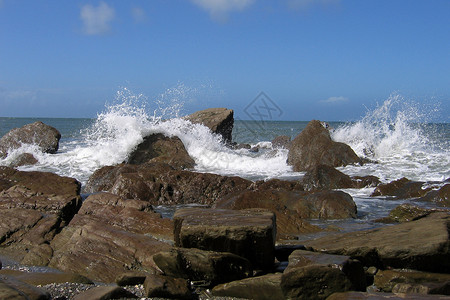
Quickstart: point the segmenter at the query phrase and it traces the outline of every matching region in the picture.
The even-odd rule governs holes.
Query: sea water
[[[220,136],[213,134],[204,126],[184,120],[180,114],[182,103],[171,97],[170,91],[155,101],[151,101],[143,95],[135,95],[127,89],[121,89],[111,103],[93,119],[21,118],[0,118],[0,137],[10,130],[39,120],[58,129],[62,134],[59,151],[55,154],[40,153],[35,145],[24,145],[0,161],[0,165],[8,165],[21,153],[32,153],[39,160],[36,165],[19,167],[20,170],[30,171],[35,170],[53,172],[59,175],[73,177],[85,184],[92,173],[100,167],[122,163],[145,136],[154,133],[162,133],[168,136],[178,136],[195,162],[195,171],[237,176],[253,180],[267,180],[273,178],[288,180],[299,180],[305,173],[295,171],[286,163],[288,150],[273,147],[271,140],[280,135],[286,135],[294,139],[306,126],[309,121],[257,121],[235,120],[233,131],[233,142],[246,143],[257,148],[257,152],[244,149],[234,150],[224,144]],[[428,123],[429,117],[420,106],[410,104],[398,95],[392,95],[376,108],[368,111],[364,117],[354,122],[328,122],[332,139],[350,145],[357,154],[374,162],[362,165],[337,168],[350,176],[376,175],[384,183],[404,177],[417,181],[442,181],[450,177],[450,123]],[[402,203],[414,203],[414,200],[406,199],[392,201],[382,197],[370,197],[373,188],[343,190],[352,195],[358,207],[358,216],[357,220],[331,221],[314,221],[319,225],[336,224],[349,230],[369,227],[374,219],[386,216],[391,209]],[[434,188],[439,188],[440,184],[434,184]]]

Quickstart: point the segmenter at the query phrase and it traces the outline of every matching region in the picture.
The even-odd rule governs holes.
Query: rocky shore
[[[0,299],[130,299],[134,298],[221,299],[450,299],[450,215],[449,210],[450,178],[443,182],[416,182],[403,178],[384,185],[375,176],[351,177],[337,170],[339,166],[366,163],[347,145],[332,141],[327,126],[314,119],[292,142],[284,137],[276,139],[281,146],[289,149],[288,163],[296,170],[306,172],[302,180],[290,181],[279,180],[251,181],[244,178],[194,172],[195,163],[179,138],[155,134],[148,135],[123,164],[104,167],[93,173],[84,187],[75,179],[44,172],[26,172],[17,170],[16,166],[36,163],[32,154],[25,154],[11,165],[0,167]],[[433,204],[433,209],[401,204],[380,222],[390,225],[374,229],[347,233],[337,233],[311,224],[310,219],[336,220],[357,217],[357,207],[351,196],[338,189],[374,187],[373,196],[385,196],[387,200],[412,199]],[[61,135],[56,129],[39,122],[11,131],[0,140],[0,155],[5,156],[23,143],[36,143],[43,152],[56,153]],[[227,145],[234,147],[231,137],[233,114],[232,110],[220,108],[201,111],[185,118],[193,122],[204,124],[214,133],[222,136]],[[154,208],[159,205],[178,207],[172,217],[163,217]],[[326,231],[324,237],[298,242],[299,235]]]

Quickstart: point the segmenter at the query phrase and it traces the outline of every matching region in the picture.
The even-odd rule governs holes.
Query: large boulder
[[[177,137],[167,137],[160,133],[147,136],[144,139],[129,156],[127,162],[131,164],[141,164],[149,162],[159,162],[166,163],[177,169],[190,169],[194,167],[195,161],[190,157],[181,140]]]
[[[274,260],[276,227],[275,216],[272,212],[260,209],[240,210],[211,209],[195,208],[185,208],[177,210],[174,216],[175,229],[174,233],[175,245],[180,247],[189,248],[196,248],[205,250],[234,253],[247,259],[252,263],[254,268],[269,269],[273,268]]]
[[[147,277],[144,283],[145,295],[147,297],[153,298],[154,297],[174,299],[194,299],[193,295],[189,288],[188,281],[185,279],[155,274]]]
[[[436,190],[432,190],[430,191],[424,196],[418,199],[420,201],[433,202],[440,206],[445,207],[450,207],[450,184],[447,183]],[[449,183],[449,180],[445,181]]]
[[[153,259],[159,268],[163,271],[165,275],[178,278],[184,278],[193,281],[202,281],[205,285],[212,286],[218,284],[246,278],[252,275],[252,267],[250,262],[246,259],[237,255],[227,252],[221,252],[207,251],[193,248],[189,249],[183,248],[173,248],[167,251],[162,251],[153,255]]]
[[[361,163],[361,160],[349,146],[343,143],[333,141],[327,128],[320,121],[312,120],[308,124],[304,130],[292,141],[289,151],[287,162],[288,164],[293,166],[293,171],[306,171],[314,166],[323,165],[327,165],[335,167],[349,165],[347,164]]]
[[[0,157],[6,157],[10,150],[18,149],[24,144],[36,145],[43,153],[56,153],[58,149],[61,136],[60,132],[56,129],[39,121],[34,123],[26,125],[20,128],[13,129],[3,136],[0,140]]]
[[[159,163],[150,163],[142,165],[133,165],[125,164],[104,167],[94,172],[84,189],[85,193],[94,193],[102,191],[107,191],[127,199],[134,199],[146,201],[153,205],[159,205],[186,204],[191,203],[211,205],[218,199],[226,195],[236,191],[243,190],[252,185],[251,181],[237,177],[230,177],[212,174],[192,172],[184,170],[176,170],[167,164]]]
[[[211,108],[200,111],[198,111],[184,118],[195,124],[202,124],[210,129],[214,133],[221,135],[223,139],[226,143],[231,143],[232,137],[232,131],[234,123],[233,110],[224,108]]]
[[[19,261],[37,264],[47,264],[52,254],[48,244],[53,238],[73,217],[81,206],[80,183],[73,178],[63,177],[51,173],[41,172],[24,172],[5,167],[0,167],[0,238],[1,252]]]
[[[374,191],[371,196],[375,197],[382,196],[390,196],[394,197],[398,199],[405,199],[425,196],[433,188],[424,186],[426,182],[420,182],[412,181],[404,177],[403,178],[396,180],[386,184],[382,184],[378,185]]]
[[[151,258],[152,254],[160,251],[169,249],[173,231],[172,222],[168,219],[162,219],[160,215],[152,211],[150,203],[133,199],[123,199],[118,196],[106,193],[101,193],[90,196],[84,201],[79,213],[75,215],[71,222],[53,239],[50,245],[53,250],[53,255],[49,265],[68,272],[75,272],[89,277],[95,280],[107,282],[114,282],[118,275],[131,271],[152,274],[156,267]]]
[[[305,242],[305,246],[309,249],[334,254],[347,255],[359,259],[365,266],[377,266],[383,268],[389,267],[400,268],[407,268],[426,271],[439,272],[447,272],[450,268],[450,244],[449,239],[450,217],[450,213],[435,213],[416,221],[402,223],[398,225],[385,227],[369,230],[328,236],[314,240]]]

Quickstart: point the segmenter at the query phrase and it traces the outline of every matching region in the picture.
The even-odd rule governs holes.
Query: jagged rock
[[[371,196],[375,197],[378,196],[392,196],[398,199],[405,199],[425,196],[431,189],[432,187],[424,188],[424,182],[415,182],[403,177],[403,178],[391,182],[386,184],[382,184],[378,185],[374,191]]]
[[[38,146],[43,153],[56,153],[58,149],[61,136],[58,130],[39,121],[34,123],[26,125],[20,128],[13,129],[3,136],[0,140],[0,157],[5,158],[8,154],[9,150],[13,150],[21,147],[22,144],[30,144]]]
[[[204,173],[199,173],[182,170],[176,170],[167,164],[159,163],[153,163],[149,164],[139,165],[120,164],[122,165],[104,167],[98,170],[90,177],[86,186],[83,192],[90,193],[94,193],[102,191],[107,191],[125,198],[147,201],[153,205],[165,205],[193,203],[211,205],[218,199],[233,192],[243,190],[252,185],[251,181],[237,177],[230,177]]]
[[[234,124],[233,110],[224,108],[211,108],[200,111],[198,111],[184,118],[195,124],[202,124],[210,129],[214,133],[221,135],[226,143],[231,143],[232,137],[232,131]]]
[[[186,279],[176,278],[168,276],[158,275],[152,275],[147,277],[144,283],[145,295],[150,298],[157,297],[161,298],[178,299],[192,299],[193,297],[192,292],[190,291],[188,283]]]
[[[234,281],[218,285],[212,289],[212,294],[217,297],[232,297],[249,299],[268,300],[280,300],[285,298],[281,289],[281,273],[274,274],[271,274]]]
[[[272,212],[260,209],[238,210],[212,209],[194,208],[184,208],[176,211],[174,217],[175,228],[174,233],[175,245],[179,247],[234,253],[247,259],[252,263],[254,268],[269,269],[273,267],[274,259],[276,228],[275,216]]]
[[[379,270],[375,276],[374,281],[374,285],[381,290],[385,292],[392,292],[395,285],[399,283],[411,284],[434,283],[440,283],[442,284],[450,282],[450,274],[430,273],[424,272],[420,272],[409,270]]]
[[[70,221],[81,205],[80,183],[74,179],[44,172],[24,172],[5,167],[0,167],[0,236],[1,252],[19,261],[23,260],[28,263],[47,264],[52,254],[52,250],[48,248],[48,244],[59,231]]]
[[[8,277],[0,274],[0,299],[28,300],[50,300],[51,296],[48,292],[44,290],[23,282],[12,277]]]
[[[450,257],[449,253],[450,245],[449,241],[450,213],[433,213],[426,217],[416,221],[408,222],[393,226],[384,227],[370,230],[341,234],[337,234],[310,241],[304,243],[307,248],[316,251],[320,251],[333,254],[348,255],[359,260],[366,266],[375,266],[383,268],[390,266],[396,268],[407,268],[426,271],[439,272],[445,272],[450,269]]]
[[[343,166],[356,163],[361,163],[361,160],[349,146],[343,143],[335,142],[333,141],[327,128],[319,121],[315,120],[309,122],[305,129],[293,140],[289,149],[289,153],[287,161],[288,164],[293,166],[293,171],[306,171],[314,166],[323,165],[328,165],[334,167]]]
[[[158,134],[152,134],[144,138],[143,142],[139,144],[133,152],[129,156],[127,162],[131,164],[141,164],[151,162],[157,162],[166,163],[177,169],[190,169],[194,167],[195,161],[190,157],[181,140],[177,137],[167,137],[160,133]]]
[[[378,222],[389,223],[401,223],[405,222],[414,221],[425,217],[434,212],[439,212],[437,211],[445,212],[445,210],[432,209],[428,209],[406,203],[407,204],[402,204],[391,210],[388,216],[384,218],[377,220]]]
[[[433,202],[440,206],[445,207],[450,207],[450,184],[445,184],[445,185],[441,187],[437,190],[433,190],[429,191],[426,195],[416,200],[421,201]]]
[[[208,251],[192,248],[173,248],[168,251],[164,251],[153,255],[153,259],[157,266],[163,271],[165,275],[177,278],[184,278],[193,281],[203,281],[207,284],[214,285],[221,283],[228,282],[241,279],[246,278],[252,275],[252,268],[251,264],[247,259],[231,253]]]
[[[350,291],[352,284],[346,275],[338,268],[317,264],[313,264],[302,267],[294,268],[288,272],[283,273],[281,281],[281,286],[284,296],[288,299],[325,299],[330,295],[336,292]]]
[[[97,286],[79,294],[74,297],[73,296],[73,300],[87,300],[85,299],[94,300],[103,300],[131,298],[134,299],[138,298],[137,296],[125,289],[117,286]]]
[[[347,277],[352,284],[351,289],[357,291],[366,291],[366,283],[363,266],[358,260],[351,259],[349,256],[339,255],[333,255],[324,253],[301,250],[295,250],[289,257],[289,263],[284,273],[288,273],[295,270],[297,268],[302,268],[311,265],[321,265],[340,269]]]
[[[289,149],[291,144],[291,138],[290,136],[282,135],[283,136],[278,136],[273,139],[271,143],[273,148],[278,148]]]

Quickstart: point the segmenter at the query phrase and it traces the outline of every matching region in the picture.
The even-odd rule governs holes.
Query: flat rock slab
[[[87,300],[85,299],[94,300],[98,300],[119,299],[138,298],[137,296],[121,287],[113,286],[100,286],[88,290],[74,297],[73,300]]]
[[[26,272],[15,270],[6,269],[0,271],[0,275],[4,275],[21,281],[28,284],[36,286],[41,285],[41,286],[53,283],[72,283],[91,284],[95,284],[90,279],[84,276],[76,274],[64,273],[42,272]]]
[[[364,299],[373,300],[383,299],[398,300],[402,300],[406,299],[415,300],[428,300],[426,299],[435,300],[444,300],[444,299],[448,300],[449,298],[448,296],[438,295],[427,295],[409,294],[407,295],[399,293],[400,294],[384,293],[378,293],[356,292],[345,292],[343,293],[335,293],[328,297],[327,300],[366,300]]]
[[[401,283],[406,284],[412,284],[435,283],[450,283],[450,274],[433,273],[412,271],[413,270],[379,270],[375,276],[374,281],[375,286],[382,291],[387,292],[391,292],[397,284]]]
[[[16,279],[2,275],[0,275],[0,299],[28,300],[50,300],[51,298],[50,294],[46,291],[29,284],[28,284]]]
[[[443,212],[441,213],[434,213],[422,219],[393,226],[389,226],[371,230],[329,236],[310,241],[304,242],[307,249],[335,254],[346,255],[359,259],[365,266],[377,266],[383,268],[388,266],[396,268],[405,268],[435,272],[447,272],[450,268],[450,244],[449,240],[450,218],[450,213]]]
[[[247,259],[252,263],[254,268],[268,269],[273,267],[275,255],[276,222],[274,213],[267,210],[257,209],[238,210],[216,209],[192,208],[186,208],[177,210],[174,216],[174,233],[175,245],[179,247],[190,248],[195,248],[213,251],[234,253]]]

